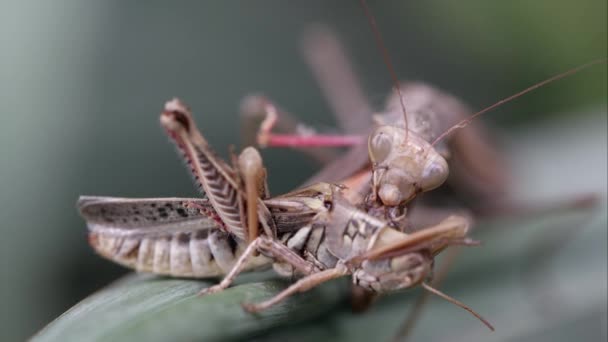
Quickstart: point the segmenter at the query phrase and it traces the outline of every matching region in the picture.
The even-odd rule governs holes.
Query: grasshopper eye
[[[371,135],[369,140],[368,147],[370,158],[373,163],[379,163],[385,160],[390,153],[392,149],[393,140],[392,136],[383,131],[382,127]]]
[[[423,191],[427,191],[432,190],[438,187],[443,184],[446,180],[448,176],[449,172],[449,168],[447,163],[444,158],[437,154],[437,155],[428,162],[423,171],[421,180],[420,185]]]

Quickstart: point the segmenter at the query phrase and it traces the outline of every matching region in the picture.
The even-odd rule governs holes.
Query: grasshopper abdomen
[[[124,266],[143,272],[180,277],[189,277],[202,278],[218,276],[227,273],[242,253],[245,247],[243,241],[220,229],[213,217],[213,210],[205,199],[180,199],[176,198],[136,199],[89,197],[81,197],[78,204],[82,215],[87,218],[89,233],[89,242],[97,253]],[[261,255],[251,259],[244,268],[248,270],[267,265],[271,262]]]

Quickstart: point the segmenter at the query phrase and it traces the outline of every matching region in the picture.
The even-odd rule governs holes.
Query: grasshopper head
[[[419,252],[414,252],[395,257],[389,259],[377,260],[368,260],[363,262],[358,270],[354,272],[353,277],[354,283],[367,289],[380,293],[384,293],[412,287],[424,281],[429,275],[431,271],[433,262],[431,257],[427,254]]]
[[[384,205],[395,206],[406,203],[412,199],[419,193],[425,192],[436,188],[442,184],[447,178],[449,170],[446,160],[425,140],[418,135],[410,131],[408,135],[403,128],[386,125],[377,128],[369,137],[368,144],[370,159],[373,165],[373,188]]]

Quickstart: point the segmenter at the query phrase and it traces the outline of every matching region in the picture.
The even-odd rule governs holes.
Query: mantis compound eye
[[[432,190],[438,187],[443,184],[446,180],[448,176],[449,172],[449,168],[447,163],[445,159],[438,154],[435,154],[427,163],[422,172],[421,180],[419,185],[423,191],[427,191]]]
[[[380,163],[384,161],[391,152],[393,143],[393,139],[391,135],[384,131],[384,127],[379,127],[370,137],[368,143],[368,147],[370,159],[373,163]]]

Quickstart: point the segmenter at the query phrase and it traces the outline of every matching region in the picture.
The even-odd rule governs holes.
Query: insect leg
[[[339,264],[334,268],[329,269],[312,274],[301,279],[270,299],[256,304],[243,303],[243,308],[247,311],[253,313],[263,311],[287,298],[292,295],[299,292],[304,292],[321,284],[330,280],[347,275],[349,271],[343,264]]]
[[[264,238],[260,243],[259,251],[271,256],[279,261],[289,264],[300,274],[304,275],[308,275],[319,269],[315,265],[315,264],[302,258],[302,257],[286,246],[274,240]]]
[[[320,182],[336,182],[351,176],[368,164],[367,149],[364,135],[345,135],[293,134],[279,134],[271,132],[277,120],[277,116],[269,112],[269,114],[260,126],[257,138],[259,146],[266,147],[287,147],[305,150],[321,150],[312,147],[351,147],[350,151],[344,155],[335,158],[330,162],[318,173],[303,184],[308,185]]]
[[[263,166],[261,156],[255,148],[248,147],[241,152],[238,158],[238,165],[240,176],[242,177],[245,187],[247,234],[249,242],[251,242],[258,237],[258,206],[263,204],[260,200],[260,196],[263,196],[266,191],[266,172]],[[274,232],[266,232],[268,236],[273,237]]]
[[[412,332],[417,322],[421,316],[430,296],[431,292],[427,291],[424,291],[417,297],[413,307],[408,313],[404,321],[401,325],[394,339],[396,341],[405,341]],[[447,250],[443,260],[438,269],[435,270],[432,285],[435,287],[439,287],[447,274],[447,273],[454,263],[460,250],[459,248],[452,248]]]
[[[435,255],[445,248],[452,244],[475,245],[475,242],[466,238],[470,223],[468,219],[462,216],[452,215],[433,226],[422,229],[410,234],[404,234],[403,237],[397,238],[391,230],[387,230],[385,234],[380,233],[374,246],[369,250],[361,254],[350,259],[348,263],[353,264],[357,264],[367,260],[373,260],[382,259],[409,252],[424,249],[428,249],[432,255]]]
[[[290,147],[295,148],[318,147],[350,147],[362,144],[365,140],[365,136],[358,134],[349,135],[337,134],[297,134],[299,133],[283,134],[275,133],[272,131],[276,124],[278,119],[276,111],[268,111],[265,119],[261,124],[258,132],[257,141],[260,146],[265,147]]]
[[[241,240],[246,240],[246,229],[243,219],[243,198],[240,192],[240,185],[235,171],[225,162],[216,156],[206,140],[196,126],[189,108],[176,98],[167,102],[160,118],[161,124],[183,155],[199,187],[207,196],[213,207],[224,224],[226,230]]]
[[[312,273],[316,267],[310,262],[303,259],[294,252],[285,246],[265,236],[259,236],[251,243],[248,246],[236,262],[233,267],[220,283],[211,287],[201,290],[198,295],[203,295],[217,292],[226,289],[242,271],[247,264],[247,260],[258,252],[262,252],[264,254],[291,265],[297,271],[301,274],[307,275]]]
[[[246,97],[242,100],[240,114],[242,125],[241,133],[243,146],[250,146],[257,145],[260,125],[269,115],[276,115],[276,120],[273,127],[275,132],[295,134],[302,125],[293,115],[280,109],[277,105],[267,98],[261,95],[251,95]],[[297,148],[302,152],[315,161],[322,164],[328,163],[336,158],[337,153],[334,149],[302,148]]]
[[[250,243],[243,253],[236,262],[230,271],[223,279],[219,284],[206,288],[200,291],[197,295],[202,295],[214,293],[218,292],[225,289],[230,286],[236,276],[242,271],[246,264],[247,259],[248,259],[256,253],[260,243],[261,238],[258,238],[251,243]]]

